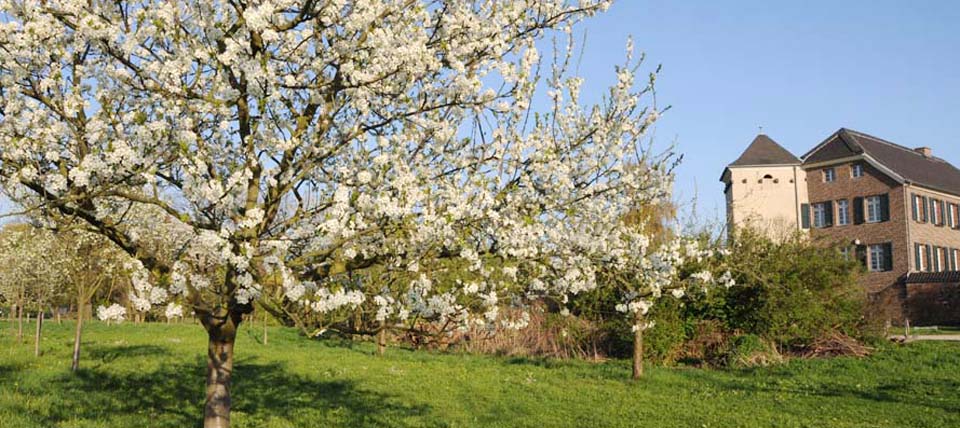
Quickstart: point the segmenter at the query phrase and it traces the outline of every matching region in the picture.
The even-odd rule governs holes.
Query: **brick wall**
[[[910,265],[913,271],[919,271],[915,261],[913,245],[915,243],[940,247],[960,249],[960,230],[951,229],[948,225],[940,226],[933,225],[929,221],[926,223],[917,222],[912,219],[912,204],[909,199],[914,194],[944,201],[947,203],[960,204],[960,198],[924,189],[911,186],[907,186],[905,190],[908,199],[907,214],[907,223],[909,227],[909,237],[911,242]]]
[[[844,163],[831,165],[835,172],[835,181],[824,183],[823,176],[824,167],[807,169],[808,192],[810,204],[832,201],[834,210],[834,226],[820,229],[811,229],[811,237],[818,241],[848,245],[858,239],[862,245],[884,244],[888,243],[892,244],[893,258],[893,270],[888,272],[867,272],[862,277],[861,281],[869,293],[877,293],[896,284],[910,270],[912,254],[912,245],[908,242],[906,221],[909,217],[903,186],[871,166],[864,162],[856,162],[864,167],[863,177],[852,178],[851,168],[854,163]],[[887,194],[889,198],[889,221],[856,225],[853,221],[854,198],[874,195]],[[849,201],[851,225],[837,226],[837,200],[845,199]]]

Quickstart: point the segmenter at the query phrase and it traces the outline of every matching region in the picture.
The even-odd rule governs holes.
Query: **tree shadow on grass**
[[[30,418],[42,426],[76,425],[80,421],[98,426],[185,427],[201,427],[206,361],[198,357],[193,364],[168,364],[151,371],[112,370],[107,366],[83,369],[76,373],[60,375],[49,388],[19,391],[26,394],[53,398],[51,406],[39,410],[22,407],[19,411],[31,413]],[[385,427],[402,425],[396,421],[407,420],[422,426],[424,421],[418,417],[430,413],[426,405],[409,405],[384,394],[361,390],[354,382],[342,380],[316,380],[291,372],[281,363],[257,363],[249,359],[236,363],[232,392],[233,398],[232,417],[234,427],[273,426],[332,426]],[[149,347],[137,347],[143,352],[152,352]]]
[[[857,381],[850,379],[833,382],[812,382],[805,384],[782,384],[774,386],[769,382],[755,380],[753,377],[761,373],[759,369],[734,370],[735,378],[722,378],[703,371],[690,371],[686,377],[704,385],[712,385],[724,390],[737,390],[749,393],[768,394],[778,394],[787,393],[799,396],[814,395],[826,398],[870,400],[881,403],[926,407],[932,409],[939,409],[952,414],[960,414],[960,400],[956,400],[956,391],[960,390],[960,379],[935,378],[917,379],[895,377],[891,376],[880,380],[876,386],[864,387]],[[783,379],[794,377],[780,374]]]
[[[131,358],[148,357],[171,354],[169,349],[160,346],[152,345],[98,345],[89,347],[87,353],[87,357],[93,360],[98,360],[104,363],[111,363],[115,361],[119,358]]]

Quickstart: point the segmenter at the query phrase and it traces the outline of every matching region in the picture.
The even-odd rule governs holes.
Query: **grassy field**
[[[797,361],[775,368],[738,371],[724,371],[683,368],[651,368],[645,380],[628,381],[629,365],[622,361],[598,364],[432,353],[392,349],[382,358],[373,355],[373,348],[305,340],[286,328],[272,330],[269,345],[263,345],[249,328],[238,338],[233,420],[234,427],[676,427],[917,427],[960,426],[960,343],[919,343],[887,348],[867,360],[847,359]],[[85,336],[82,372],[68,373],[72,323],[48,323],[42,358],[33,358],[32,343],[14,344],[9,323],[0,323],[0,427],[186,427],[197,426],[200,419],[206,334],[197,325],[119,325],[91,324]]]

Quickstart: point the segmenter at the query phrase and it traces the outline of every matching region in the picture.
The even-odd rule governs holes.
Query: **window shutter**
[[[928,204],[927,202],[928,210],[928,218],[930,223],[936,225],[936,200],[932,198],[928,198]]]
[[[915,194],[911,194],[912,208],[912,219],[915,221],[919,221],[917,195]]]
[[[833,202],[829,201],[824,203],[825,217],[825,227],[829,227],[833,225],[834,212],[833,207]]]
[[[810,229],[810,204],[801,204],[801,227],[804,229]]]
[[[883,244],[884,264],[884,271],[893,271],[893,256],[892,243]]]
[[[953,204],[951,203],[947,203],[946,206],[945,216],[946,222],[947,227],[952,228],[954,227],[953,214]]]
[[[927,262],[925,271],[928,272],[933,272],[933,267],[934,261],[932,258],[932,249],[931,245],[925,245],[925,253]]]
[[[865,267],[867,266],[867,247],[864,245],[858,245],[856,248],[856,256],[858,261]]]
[[[889,194],[880,195],[881,222],[885,222],[890,220],[889,198]]]
[[[854,224],[860,225],[864,223],[864,198],[858,197],[853,200],[854,206]]]
[[[928,222],[929,214],[929,207],[928,198],[924,195],[921,200],[922,200],[922,214],[921,221],[925,223]]]

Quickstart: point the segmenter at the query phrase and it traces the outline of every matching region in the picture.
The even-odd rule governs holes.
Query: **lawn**
[[[735,371],[651,367],[645,380],[628,381],[629,365],[623,361],[596,364],[436,353],[390,349],[385,357],[376,357],[371,346],[305,340],[289,329],[272,329],[268,346],[249,328],[238,338],[233,411],[233,427],[704,427],[770,426],[793,427],[907,427],[960,426],[960,343],[918,343],[887,347],[869,359],[798,360],[776,368]],[[0,323],[0,427],[183,427],[198,426],[201,412],[205,334],[198,325],[106,325],[93,322],[85,335],[82,371],[69,374],[72,323],[48,323],[42,358],[34,359],[32,343],[14,344],[9,323]]]

